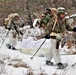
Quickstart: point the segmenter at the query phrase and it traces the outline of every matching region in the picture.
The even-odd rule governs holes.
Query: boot
[[[67,67],[68,65],[69,64],[65,63],[64,64],[60,62],[61,63],[57,63],[58,69],[63,69]]]
[[[53,66],[53,62],[49,61],[46,61],[46,65],[50,65]]]
[[[14,47],[12,47],[12,50],[16,50],[16,48]]]
[[[7,48],[10,49],[11,49],[11,45],[10,44],[6,44]]]

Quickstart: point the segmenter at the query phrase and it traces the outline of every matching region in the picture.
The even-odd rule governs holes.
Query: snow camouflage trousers
[[[14,39],[15,37],[16,39],[17,34],[14,30],[12,33]]]

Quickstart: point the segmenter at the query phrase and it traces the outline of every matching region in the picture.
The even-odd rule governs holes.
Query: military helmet
[[[19,17],[19,14],[18,13],[14,13],[14,16],[12,17]]]
[[[76,14],[74,14],[74,17],[76,17]]]
[[[62,13],[66,13],[65,10],[65,8],[61,7],[60,6],[57,10],[58,15],[59,14]]]
[[[71,18],[76,18],[76,14],[74,14],[69,17]]]
[[[51,8],[45,8],[45,10],[50,11],[51,11]]]

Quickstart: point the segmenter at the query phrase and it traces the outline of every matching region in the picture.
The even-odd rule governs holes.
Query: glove
[[[49,39],[50,39],[50,34],[46,34],[44,38]]]
[[[56,37],[57,40],[61,40],[62,38],[60,34],[59,33]]]
[[[76,26],[74,26],[73,31],[76,32]]]

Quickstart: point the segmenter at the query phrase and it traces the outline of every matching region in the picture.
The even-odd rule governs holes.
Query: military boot
[[[61,63],[57,63],[58,69],[63,69],[67,67],[69,65],[67,63],[63,63],[59,62]]]
[[[11,45],[10,44],[6,44],[7,48],[10,49],[11,49]]]
[[[14,47],[12,47],[12,50],[18,50]]]
[[[46,61],[46,65],[50,65],[53,66],[53,62],[49,61]]]

